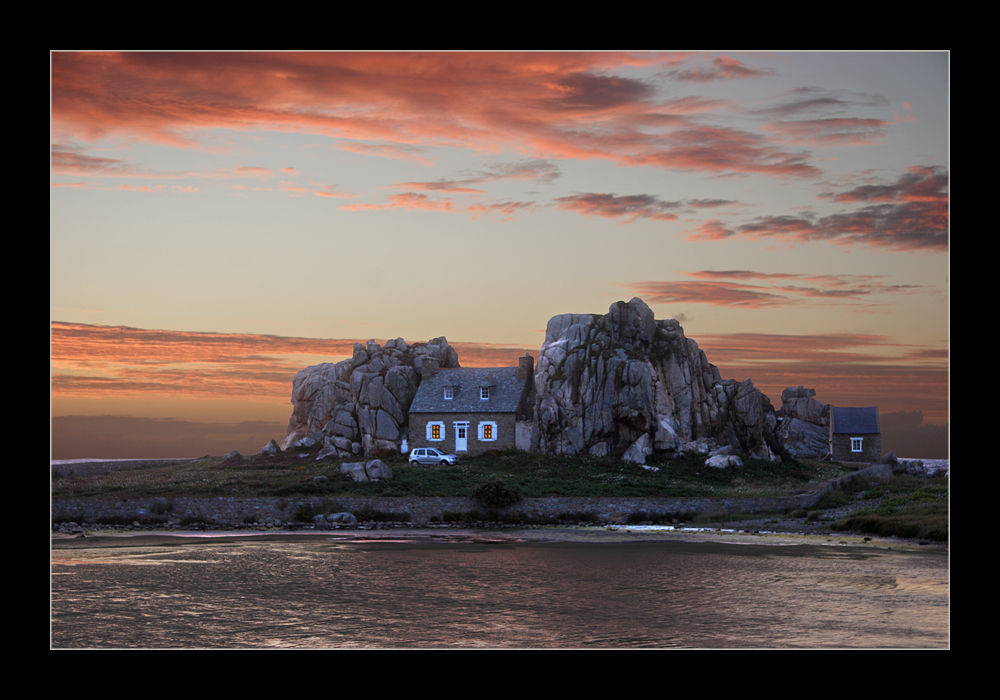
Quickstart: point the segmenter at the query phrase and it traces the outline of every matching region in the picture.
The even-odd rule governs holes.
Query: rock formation
[[[407,344],[402,338],[387,341],[383,347],[373,340],[355,344],[352,358],[336,363],[325,363],[308,367],[297,373],[293,381],[292,402],[293,408],[282,450],[311,440],[313,445],[322,443],[327,453],[343,457],[362,455],[367,456],[380,449],[398,450],[407,433],[409,408],[418,386],[423,358],[429,357],[445,368],[459,367],[457,354],[443,336],[424,343]]]
[[[654,451],[674,454],[695,453],[712,456],[739,454],[774,460],[782,451],[794,457],[820,457],[828,453],[829,406],[815,400],[815,390],[791,387],[782,392],[782,407],[778,412],[751,381],[723,380],[719,371],[673,318],[656,321],[650,308],[638,297],[628,302],[615,302],[606,314],[564,314],[551,318],[535,369],[536,396],[533,411],[531,450],[565,454],[611,455],[641,463]],[[424,360],[443,368],[459,368],[457,352],[442,337],[409,346],[401,337],[380,346],[375,340],[355,344],[351,359],[307,367],[294,376],[292,410],[283,447],[321,445],[320,458],[368,457],[378,450],[398,450],[408,431],[408,411],[419,384]]]
[[[654,451],[681,452],[687,442],[708,438],[746,454],[774,460],[777,449],[774,432],[777,422],[770,400],[752,385],[752,381],[723,380],[717,368],[709,363],[695,341],[686,338],[677,320],[655,320],[651,309],[639,298],[614,303],[607,314],[566,314],[553,317],[548,324],[535,375],[537,397],[535,406],[532,445],[538,451],[571,454],[586,452],[597,455],[612,454],[639,461]]]
[[[800,386],[796,387],[788,387],[781,393],[782,407],[777,412],[776,416],[778,420],[777,436],[784,449],[793,457],[824,457],[829,451],[829,419],[831,406],[820,402],[814,398],[817,391]]]

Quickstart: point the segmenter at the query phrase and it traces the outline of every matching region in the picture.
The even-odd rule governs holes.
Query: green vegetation
[[[488,508],[503,508],[520,502],[523,498],[519,487],[508,483],[504,479],[493,476],[475,487],[470,495],[481,505]]]
[[[80,469],[61,471],[51,484],[53,498],[101,499],[105,498],[238,497],[292,497],[319,496],[332,498],[352,496],[445,497],[472,497],[488,508],[504,507],[524,498],[551,497],[692,497],[785,496],[813,489],[822,482],[849,472],[850,468],[835,463],[815,462],[770,462],[745,458],[743,468],[722,470],[704,467],[704,458],[691,456],[675,459],[650,457],[648,468],[618,459],[587,456],[565,456],[519,452],[511,450],[466,458],[453,466],[410,466],[403,455],[380,455],[393,470],[392,480],[359,484],[339,471],[341,459],[315,460],[314,455],[287,453],[274,457],[251,456],[235,462],[212,456],[188,462],[163,463],[92,473]]]
[[[621,460],[581,455],[565,456],[506,451],[467,458],[452,466],[409,466],[402,454],[379,455],[393,470],[392,480],[359,484],[338,471],[342,459],[315,461],[315,455],[286,453],[273,457],[253,456],[230,462],[217,457],[171,463],[155,463],[112,470],[54,469],[51,485],[53,499],[118,499],[159,498],[150,516],[158,520],[171,510],[174,497],[322,497],[322,505],[298,512],[298,520],[308,522],[315,514],[342,511],[337,499],[358,496],[407,497],[471,497],[482,510],[441,514],[444,522],[499,521],[530,524],[526,517],[503,511],[525,498],[564,497],[736,498],[781,497],[813,491],[823,483],[851,472],[853,468],[837,463],[806,460],[775,463],[745,458],[741,468],[719,469],[704,467],[704,457],[650,457],[648,468]],[[948,480],[897,475],[890,478],[853,478],[827,493],[819,503],[806,509],[769,513],[634,512],[628,520],[633,523],[736,523],[742,520],[872,534],[946,541],[948,534]],[[564,513],[535,524],[592,522],[597,516],[585,513]],[[360,520],[406,521],[408,514],[373,511],[354,515]]]
[[[876,535],[944,541],[948,541],[948,503],[949,499],[948,480],[944,478],[930,479],[903,474],[899,474],[886,478],[855,478],[837,490],[831,491],[817,504],[817,508],[828,509],[859,501],[866,504],[832,524],[832,529]]]

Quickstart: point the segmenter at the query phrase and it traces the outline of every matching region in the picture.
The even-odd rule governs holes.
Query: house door
[[[455,452],[467,451],[467,439],[468,423],[458,423],[454,423],[456,439],[455,448]]]

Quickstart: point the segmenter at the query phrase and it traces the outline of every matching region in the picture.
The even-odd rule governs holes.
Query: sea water
[[[108,537],[53,541],[51,587],[51,645],[55,648],[882,648],[948,648],[948,552],[811,544],[758,544],[715,542],[536,542],[516,538],[344,540],[333,536],[288,534],[250,537]]]

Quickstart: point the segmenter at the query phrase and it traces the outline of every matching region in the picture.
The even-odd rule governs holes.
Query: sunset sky
[[[446,335],[464,366],[512,365],[525,350],[537,357],[548,318],[561,313],[605,313],[613,302],[641,296],[659,318],[676,318],[727,379],[752,379],[778,409],[782,388],[804,384],[825,404],[871,406],[914,429],[943,437],[949,413],[949,53],[52,53],[51,58],[50,286],[52,458],[175,457],[255,451],[285,434],[293,375],[303,366],[349,357],[354,342],[402,337],[410,343]]]

